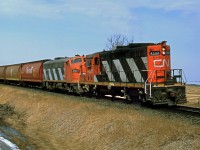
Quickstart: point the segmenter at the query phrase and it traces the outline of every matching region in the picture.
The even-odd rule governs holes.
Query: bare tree
[[[121,34],[113,34],[115,35],[111,35],[107,40],[108,41],[106,45],[106,46],[108,50],[112,50],[116,49],[117,46],[123,46],[129,44],[131,42],[133,42],[133,40],[129,41],[127,37]]]

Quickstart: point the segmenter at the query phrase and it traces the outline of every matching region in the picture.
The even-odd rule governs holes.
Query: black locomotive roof
[[[112,50],[105,50],[100,52],[96,52],[98,53],[102,56],[100,57],[105,56],[103,57],[110,55],[110,54],[114,55],[118,55],[124,57],[122,56],[127,57],[135,55],[133,56],[138,57],[146,56],[147,54],[146,55],[147,46],[157,45],[160,43],[154,44],[156,43],[131,43],[126,46],[117,46],[116,49]],[[88,55],[87,54],[87,59],[92,58],[93,58],[94,55],[96,55],[96,53]],[[127,56],[124,56],[125,55]]]
[[[125,46],[117,46],[116,49],[112,50],[111,50],[100,52],[101,54],[114,53],[120,53],[121,50],[121,52],[130,51],[145,51],[147,46],[153,45],[157,45],[154,43],[130,43],[129,45]]]
[[[130,43],[129,45],[125,46],[117,46],[116,50],[126,48],[133,48],[144,47],[152,45],[157,45],[154,43]]]

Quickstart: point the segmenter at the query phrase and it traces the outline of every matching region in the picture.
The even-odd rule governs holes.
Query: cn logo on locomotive
[[[170,64],[169,60],[163,59],[164,60],[160,59],[157,59],[153,61],[155,69],[156,68],[161,68],[165,66],[168,67],[170,66]]]

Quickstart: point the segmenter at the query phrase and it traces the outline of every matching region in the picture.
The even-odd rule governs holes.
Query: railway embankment
[[[153,109],[131,104],[127,104],[106,100],[69,96],[62,94],[46,92],[37,90],[5,85],[0,85],[0,98],[2,122],[1,126],[8,126],[16,131],[19,134],[12,136],[11,141],[18,145],[22,149],[30,148],[42,150],[47,149],[57,149],[61,150],[68,149],[146,149],[200,149],[199,138],[200,140],[200,118],[197,116],[185,116],[181,114],[175,114],[171,112],[161,111],[158,109]],[[20,139],[16,137],[21,137]]]

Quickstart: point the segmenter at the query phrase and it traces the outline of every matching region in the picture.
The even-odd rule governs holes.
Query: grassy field
[[[189,85],[191,86],[187,86],[186,90],[188,102],[189,103],[185,104],[185,105],[193,107],[197,107],[200,108],[200,86],[195,86]]]
[[[155,149],[153,150],[160,149],[168,150],[175,149],[200,149],[200,126],[200,118],[198,117],[182,116],[184,115],[163,112],[155,109],[146,108],[138,106],[105,100],[89,99],[81,97],[76,97],[59,94],[44,92],[28,89],[3,85],[0,85],[0,104],[8,104],[14,106],[16,114],[5,119],[5,122],[9,124],[23,134],[27,139],[28,144],[36,149],[47,150],[52,150],[56,149],[61,150],[96,150],[114,150]],[[197,93],[193,95],[200,95],[199,88],[189,87],[187,90],[189,95],[192,96],[192,91],[196,91]],[[17,137],[12,140],[22,149],[26,149],[26,144],[19,141]],[[193,99],[188,98],[191,102]]]

